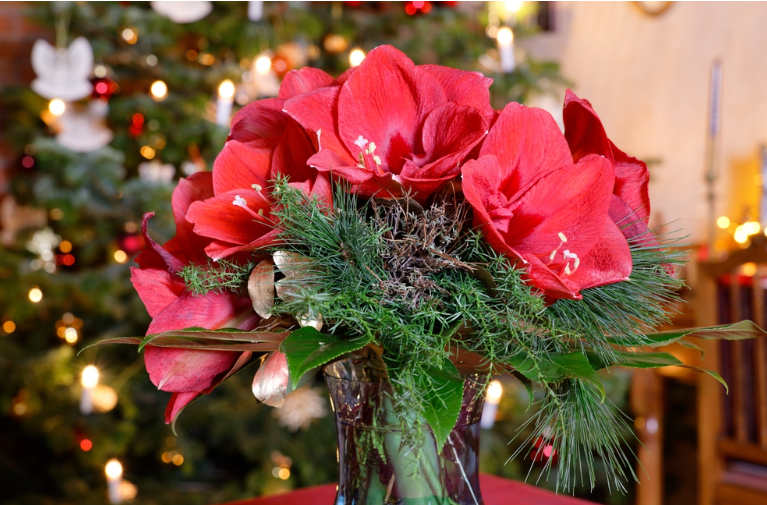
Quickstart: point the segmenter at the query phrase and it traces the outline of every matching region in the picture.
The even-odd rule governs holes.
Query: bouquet
[[[436,453],[453,444],[450,434],[466,406],[467,376],[473,376],[480,395],[491,373],[515,376],[538,405],[526,447],[553,446],[559,462],[558,486],[569,490],[584,473],[593,485],[594,455],[599,455],[617,486],[633,473],[622,447],[625,419],[606,398],[597,370],[618,366],[644,368],[683,364],[670,354],[647,350],[685,338],[749,338],[763,333],[750,322],[715,328],[659,333],[684,283],[673,275],[683,256],[649,229],[648,167],[613,145],[591,104],[567,90],[564,105],[564,135],[548,112],[514,103],[497,112],[489,104],[490,79],[478,73],[414,63],[392,46],[383,46],[371,51],[363,63],[336,78],[311,67],[287,73],[277,97],[253,102],[235,114],[228,139],[212,170],[181,179],[171,198],[177,236],[161,246],[146,232],[152,213],[145,214],[142,227],[148,249],[139,256],[131,278],[152,319],[146,337],[116,340],[140,345],[151,381],[161,390],[171,392],[165,422],[173,422],[184,407],[250,363],[258,362],[252,390],[260,401],[277,407],[312,371],[329,364],[360,363],[368,379],[386,383],[388,390],[369,405],[398,428],[395,448],[390,433],[355,443],[382,461],[394,460],[393,473],[364,477],[393,492],[412,498],[437,497],[436,503],[455,503],[442,496]],[[337,413],[363,407],[333,404]]]

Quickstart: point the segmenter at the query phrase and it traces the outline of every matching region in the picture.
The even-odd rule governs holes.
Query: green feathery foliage
[[[216,293],[229,292],[240,293],[246,289],[248,278],[255,264],[251,261],[245,264],[238,264],[225,260],[214,262],[209,260],[207,265],[203,266],[192,264],[186,265],[177,274],[185,283],[187,290],[198,296],[212,292]]]
[[[345,188],[337,186],[332,210],[289,186],[284,178],[274,184],[280,206],[276,214],[282,228],[278,250],[294,252],[306,258],[294,276],[288,270],[282,282],[291,290],[274,309],[274,313],[323,317],[327,331],[345,339],[366,336],[380,343],[395,393],[393,408],[403,423],[403,442],[417,449],[423,442],[427,423],[434,429],[434,411],[449,411],[450,397],[434,393],[460,377],[450,362],[450,349],[461,348],[481,355],[497,369],[512,373],[529,388],[533,382],[545,392],[534,420],[534,435],[516,451],[520,453],[533,439],[542,438],[553,443],[560,462],[556,477],[559,488],[570,489],[578,482],[594,484],[594,456],[601,456],[613,485],[620,491],[633,471],[623,449],[626,424],[622,414],[605,400],[601,383],[586,355],[592,353],[610,358],[602,361],[621,364],[621,357],[607,341],[608,336],[624,346],[643,345],[643,335],[667,320],[669,307],[683,283],[668,274],[667,265],[680,264],[679,256],[664,250],[662,245],[641,236],[629,241],[634,267],[629,281],[583,290],[583,300],[559,300],[551,305],[524,280],[524,273],[487,246],[478,232],[471,230],[460,203],[444,197],[425,210],[383,207],[373,201],[362,206]],[[442,226],[454,227],[452,239],[436,240],[434,230]]]

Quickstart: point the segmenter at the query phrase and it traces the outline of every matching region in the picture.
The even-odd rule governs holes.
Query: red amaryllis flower
[[[283,82],[278,98],[258,101],[247,105],[235,116],[228,142],[213,164],[213,197],[202,202],[196,202],[190,207],[187,218],[194,226],[194,233],[213,239],[204,251],[212,258],[217,260],[241,251],[251,251],[271,244],[278,234],[272,214],[271,181],[279,175],[288,176],[290,183],[326,202],[332,202],[331,187],[328,176],[307,165],[307,161],[316,151],[311,136],[281,110],[286,99],[303,92],[333,83],[333,78],[319,70],[308,68],[288,73]]]
[[[254,329],[259,321],[248,298],[227,293],[196,296],[186,291],[184,283],[176,274],[183,266],[191,263],[206,264],[208,260],[203,250],[211,240],[194,234],[190,223],[184,219],[190,203],[213,196],[213,187],[210,172],[200,172],[180,181],[173,194],[172,203],[176,225],[176,236],[162,246],[153,241],[147,233],[147,223],[154,213],[147,213],[144,217],[142,229],[148,249],[136,258],[141,268],[132,268],[131,281],[153,319],[146,334],[152,334],[191,327]],[[173,393],[166,410],[166,422],[170,423],[185,406],[201,394],[206,394],[250,360],[252,352],[201,351],[163,348],[149,345],[145,349],[145,364],[151,380],[159,389]]]
[[[565,135],[575,161],[591,154],[599,154],[614,163],[615,184],[613,190],[614,197],[610,209],[610,215],[619,225],[627,238],[634,238],[638,236],[644,236],[646,240],[654,240],[647,227],[650,211],[650,203],[648,191],[649,172],[645,163],[626,154],[615,146],[607,136],[601,121],[588,100],[578,98],[569,88],[565,95],[564,111]]]
[[[551,116],[543,110],[527,108],[513,102],[503,110],[482,146],[479,159],[467,162],[463,169],[463,192],[474,209],[474,224],[484,232],[486,240],[493,249],[523,264],[530,282],[544,292],[548,299],[564,298],[579,299],[581,289],[627,280],[632,268],[631,255],[625,238],[608,214],[614,183],[613,167],[609,160],[596,155],[585,156],[574,164],[567,143]]]
[[[404,189],[412,189],[417,193],[416,198],[422,200],[460,172],[460,165],[469,152],[482,140],[495,114],[489,104],[488,88],[492,80],[479,74],[432,65],[417,66],[401,52],[390,46],[382,46],[371,51],[359,67],[343,76],[343,85],[323,88],[294,97],[285,103],[285,111],[305,128],[317,133],[320,151],[307,162],[322,172],[331,172],[348,180],[356,192],[368,197],[379,192],[382,196],[401,195]]]

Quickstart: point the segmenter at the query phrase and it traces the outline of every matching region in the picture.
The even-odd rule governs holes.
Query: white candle
[[[721,103],[722,75],[722,66],[720,61],[715,61],[711,70],[710,93],[709,126],[709,134],[711,138],[717,137],[720,127]]]
[[[508,27],[504,27],[498,30],[497,37],[498,48],[500,59],[500,65],[502,73],[509,73],[515,70],[516,65],[514,53],[514,38],[512,30]]]
[[[89,414],[93,412],[93,390],[98,385],[99,379],[99,371],[94,365],[87,365],[82,373],[81,381],[82,388],[80,402],[80,410],[82,414]]]
[[[216,111],[216,123],[222,126],[228,127],[230,124],[230,119],[232,108],[235,89],[234,83],[230,80],[226,79],[221,83],[218,89],[218,95]]]
[[[248,1],[248,18],[252,21],[260,21],[263,17],[263,1]]]
[[[122,482],[122,476],[123,470],[122,466],[118,460],[113,458],[108,461],[105,468],[105,472],[107,477],[108,489],[108,496],[111,504],[118,504],[122,502],[122,498],[119,489]]]
[[[481,428],[486,429],[492,428],[495,422],[500,401],[503,393],[503,388],[499,380],[493,380],[489,385],[487,390],[484,409],[483,410],[480,422]]]

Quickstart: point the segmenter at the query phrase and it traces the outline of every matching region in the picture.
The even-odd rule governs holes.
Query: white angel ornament
[[[92,85],[89,80],[93,65],[93,52],[90,43],[83,37],[79,37],[72,42],[68,48],[56,48],[46,41],[41,39],[36,41],[32,50],[32,65],[37,77],[31,84],[32,89],[42,97],[50,99],[60,99],[66,102],[76,101],[89,96],[92,92]]]

